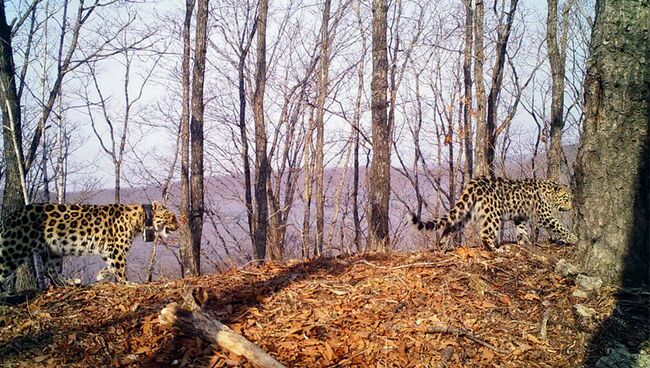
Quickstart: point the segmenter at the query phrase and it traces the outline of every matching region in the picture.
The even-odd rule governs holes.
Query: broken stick
[[[508,351],[503,350],[494,346],[487,342],[475,336],[470,332],[463,329],[453,327],[444,325],[434,325],[428,327],[424,332],[428,334],[437,333],[445,333],[452,334],[460,336],[465,337],[483,346],[502,354],[508,354]]]
[[[199,336],[210,343],[215,344],[226,350],[246,358],[253,366],[263,368],[284,368],[284,366],[259,347],[240,335],[234,332],[227,326],[203,312],[198,305],[190,305],[189,308],[183,307],[176,303],[171,303],[161,310],[159,317],[159,321],[162,325],[176,328],[191,336]],[[186,305],[188,298],[186,294]]]

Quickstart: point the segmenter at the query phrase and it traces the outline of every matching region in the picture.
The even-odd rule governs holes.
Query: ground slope
[[[552,258],[569,255],[572,249],[552,247],[533,252],[514,246],[508,253],[494,253],[465,248],[449,253],[418,253],[358,256],[233,269],[227,272],[190,279],[130,286],[109,284],[52,289],[17,307],[0,307],[0,367],[147,367],[248,366],[244,360],[207,345],[199,339],[159,325],[157,319],[159,311],[168,303],[182,301],[183,290],[189,286],[206,288],[208,299],[203,309],[264,349],[288,367],[435,367],[445,358],[447,367],[572,367],[582,365],[591,334],[611,312],[615,302],[613,290],[604,290],[586,299],[573,297],[574,282],[555,273]],[[466,338],[446,333],[427,334],[425,330],[433,324],[465,329],[492,347],[487,347]],[[578,302],[597,311],[590,321],[578,318],[573,307]],[[540,331],[546,318],[546,337]]]

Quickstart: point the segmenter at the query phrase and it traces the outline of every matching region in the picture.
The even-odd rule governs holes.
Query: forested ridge
[[[0,367],[227,367],[650,367],[650,64],[650,8],[647,0],[371,0],[275,1],[261,0],[11,0],[0,2],[0,108],[2,112],[0,238]]]

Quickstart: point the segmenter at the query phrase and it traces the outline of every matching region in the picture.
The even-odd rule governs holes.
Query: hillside
[[[207,293],[205,311],[264,349],[288,367],[576,367],[583,361],[590,337],[601,321],[610,315],[616,303],[614,290],[603,290],[586,298],[571,296],[576,288],[573,280],[554,273],[554,257],[571,257],[572,248],[551,247],[533,251],[514,246],[506,253],[492,253],[470,248],[459,248],[453,253],[401,253],[385,255],[368,255],[246,267],[192,279],[136,285],[95,284],[91,286],[51,289],[28,302],[15,307],[0,306],[0,367],[143,367],[250,366],[242,359],[208,345],[195,336],[188,336],[158,324],[158,313],[169,303],[182,301],[182,294],[188,286],[203,288]],[[477,337],[479,342],[449,333],[425,333],[430,326],[462,328]],[[578,303],[595,310],[594,316],[586,319],[578,317],[573,306]],[[547,331],[545,337],[540,333],[544,323]],[[443,358],[447,365],[439,365]]]

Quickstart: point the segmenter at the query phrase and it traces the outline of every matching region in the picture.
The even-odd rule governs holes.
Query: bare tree
[[[194,58],[192,80],[191,117],[190,125],[191,155],[192,159],[191,170],[191,197],[190,204],[191,208],[189,220],[192,238],[193,267],[192,274],[200,275],[200,256],[203,224],[204,206],[204,111],[204,79],[206,63],[207,35],[208,0],[198,0]]]
[[[114,167],[114,203],[120,203],[122,169],[130,126],[134,107],[143,97],[145,88],[160,59],[160,55],[156,58],[146,72],[139,85],[134,96],[129,92],[132,87],[132,71],[134,59],[137,51],[126,48],[120,53],[123,57],[124,75],[124,82],[122,87],[123,103],[122,115],[118,117],[113,115],[109,106],[110,98],[105,96],[97,77],[97,67],[95,63],[89,63],[89,72],[98,101],[93,103],[90,92],[86,91],[87,110],[93,131],[99,142],[102,149],[110,158]],[[108,138],[104,137],[98,130],[99,124],[91,107],[98,106],[103,124],[108,128]]]
[[[191,215],[190,198],[190,103],[191,96],[190,91],[190,68],[191,46],[191,28],[193,11],[195,4],[195,0],[186,0],[185,7],[185,14],[183,26],[183,43],[182,72],[182,97],[181,101],[182,105],[181,126],[180,132],[181,138],[181,172],[180,176],[181,196],[180,216],[183,220],[179,230],[181,241],[181,275],[185,276],[186,272],[191,273],[194,265],[191,230],[189,220]]]
[[[253,100],[253,110],[255,122],[256,164],[256,177],[255,194],[257,214],[256,222],[255,236],[253,245],[254,257],[257,261],[263,261],[266,256],[266,244],[267,238],[268,216],[267,184],[270,168],[267,153],[267,138],[264,113],[264,96],[266,80],[266,29],[268,10],[268,0],[259,0],[257,25],[257,54],[254,97]]]
[[[471,73],[472,55],[473,29],[473,17],[472,0],[464,0],[465,10],[465,18],[463,64],[464,96],[461,103],[463,112],[463,122],[462,137],[464,142],[465,156],[465,163],[463,180],[466,184],[472,178],[474,173],[473,154],[473,147],[472,140],[473,134],[471,117],[472,105],[472,77]]]
[[[484,77],[484,68],[485,58],[483,38],[484,36],[484,4],[483,0],[476,0],[475,4],[474,19],[474,81],[477,107],[476,116],[476,128],[474,162],[475,174],[478,176],[489,174],[488,161],[486,148],[486,144],[488,140],[488,129],[486,119],[486,103]]]
[[[248,101],[246,81],[247,61],[256,31],[257,24],[256,2],[249,0],[242,2],[235,1],[224,7],[216,7],[214,12],[217,19],[215,27],[220,31],[221,36],[225,41],[226,48],[231,50],[235,54],[235,58],[225,56],[237,71],[238,112],[237,116],[242,164],[244,183],[244,203],[247,211],[246,215],[248,226],[248,233],[251,243],[254,239],[255,225],[253,202],[253,194],[249,152],[249,141],[247,125],[247,105]],[[226,54],[226,50],[216,44],[211,44],[219,53]],[[232,30],[232,24],[237,25],[236,29]],[[232,23],[232,17],[236,17],[236,21]]]
[[[373,153],[370,170],[368,189],[368,222],[369,228],[368,249],[372,251],[384,251],[388,249],[389,243],[389,220],[388,216],[390,191],[390,159],[392,138],[389,123],[387,117],[387,91],[388,83],[387,76],[388,70],[387,43],[386,36],[388,3],[384,0],[373,0],[372,6],[373,16],[372,49],[373,61],[373,67],[371,88],[372,94],[372,141]]]
[[[565,123],[564,118],[564,109],[565,69],[569,21],[569,14],[574,0],[569,0],[564,6],[562,10],[562,19],[559,38],[558,41],[558,0],[547,0],[548,9],[547,16],[547,37],[548,57],[551,68],[552,86],[551,116],[550,123],[550,144],[547,156],[547,178],[552,180],[559,181],[560,177],[560,166],[563,158],[562,139],[562,134]]]
[[[357,251],[361,252],[363,248],[361,241],[361,224],[359,212],[359,157],[360,137],[361,125],[360,127],[361,113],[361,101],[364,90],[364,84],[365,62],[367,51],[366,29],[364,29],[363,20],[361,13],[360,4],[357,3],[354,8],[357,18],[358,30],[361,36],[361,50],[360,59],[357,71],[357,77],[358,83],[354,106],[354,113],[352,125],[354,147],[353,152],[353,179],[352,196],[354,232],[354,243]]]
[[[204,81],[207,46],[207,34],[208,0],[199,0],[196,9],[196,27],[194,43],[194,52],[190,87],[190,33],[191,19],[194,7],[194,1],[187,0],[184,26],[183,79],[183,109],[188,109],[183,111],[181,133],[181,188],[182,192],[181,215],[187,219],[188,229],[182,229],[181,259],[183,266],[183,273],[195,276],[201,273],[200,259],[203,225],[204,205],[204,98]]]
[[[329,24],[331,1],[325,0],[322,17],[321,30],[321,38],[320,42],[321,46],[320,57],[320,73],[318,87],[318,94],[316,112],[316,151],[315,155],[316,193],[316,236],[315,253],[319,258],[323,253],[324,223],[324,202],[325,200],[323,188],[324,164],[323,165],[324,115],[324,106],[328,91],[329,56]]]
[[[518,0],[511,0],[509,9],[505,14],[505,23],[499,23],[497,34],[497,46],[495,63],[492,71],[491,86],[487,101],[487,113],[486,117],[487,137],[486,141],[477,143],[485,145],[485,156],[488,173],[493,176],[495,172],[495,152],[497,140],[497,134],[498,116],[497,111],[499,98],[502,88],[504,67],[505,65],[508,42],[510,36],[515,13],[518,4]]]

